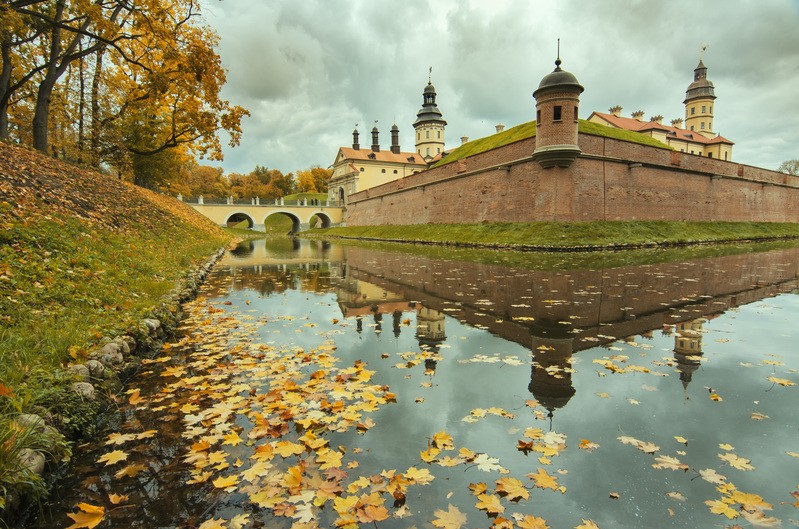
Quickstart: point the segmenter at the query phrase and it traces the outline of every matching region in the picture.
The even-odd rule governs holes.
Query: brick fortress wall
[[[799,222],[799,177],[750,166],[596,136],[579,134],[579,145],[583,152],[569,168],[543,169],[529,158],[535,148],[535,138],[530,138],[355,194],[347,206],[346,221],[348,225],[503,222],[628,220]]]

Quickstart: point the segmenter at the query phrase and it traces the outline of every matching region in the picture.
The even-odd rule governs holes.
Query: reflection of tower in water
[[[440,346],[446,340],[445,329],[445,318],[443,313],[427,307],[421,306],[417,309],[417,324],[416,335],[420,348],[425,352],[432,353],[433,356],[437,356],[439,352]],[[426,373],[434,373],[438,362],[433,358],[427,358],[425,362]]]
[[[704,318],[699,318],[694,320],[678,323],[676,327],[674,351],[674,357],[683,387],[687,392],[687,388],[692,379],[692,375],[701,366],[701,358],[703,354],[702,347],[702,339],[703,325],[708,321]]]
[[[552,321],[544,320],[537,320],[532,325],[530,331],[532,335],[532,361],[531,378],[528,389],[539,403],[547,409],[551,428],[555,410],[564,407],[576,392],[571,379],[572,372],[570,361],[573,351],[574,338],[564,326]]]

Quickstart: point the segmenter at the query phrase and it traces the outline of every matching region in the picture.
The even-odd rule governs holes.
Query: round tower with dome
[[[429,77],[429,81],[423,92],[423,105],[417,114],[417,118],[413,125],[416,132],[416,151],[428,162],[444,151],[445,141],[445,128],[447,124],[436,104],[436,91]]]
[[[568,167],[581,152],[578,143],[578,118],[579,96],[584,90],[573,74],[560,68],[561,61],[558,53],[554,71],[544,77],[533,94],[536,101],[536,142],[533,157],[542,167]]]
[[[694,71],[694,81],[689,85],[684,102],[685,106],[685,128],[698,133],[708,138],[712,138],[717,135],[713,132],[713,109],[715,97],[713,83],[707,79],[707,69],[700,54],[700,61]]]

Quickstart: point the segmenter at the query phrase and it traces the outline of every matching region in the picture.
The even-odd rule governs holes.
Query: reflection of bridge
[[[219,225],[224,226],[230,226],[246,221],[250,229],[263,230],[265,221],[271,215],[283,215],[289,217],[292,221],[292,234],[310,228],[311,222],[315,216],[319,219],[318,227],[328,227],[341,224],[343,216],[343,207],[331,206],[326,202],[304,199],[296,201],[285,201],[281,199],[270,200],[252,199],[242,202],[228,199],[221,203],[209,203],[201,197],[195,201],[185,200],[193,208]]]

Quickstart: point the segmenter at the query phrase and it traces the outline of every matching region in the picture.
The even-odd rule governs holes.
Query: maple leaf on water
[[[477,497],[479,501],[474,505],[481,510],[485,510],[489,514],[499,514],[504,513],[505,508],[501,505],[499,496],[485,494],[481,494]]]
[[[574,528],[575,529],[600,529],[598,525],[593,521],[589,519],[581,519],[582,523]]]
[[[599,448],[599,445],[590,441],[587,439],[582,439],[579,445],[578,444],[578,448],[591,452],[596,449]]]
[[[544,489],[548,488],[554,490],[558,490],[557,478],[555,476],[549,475],[545,469],[538,468],[537,472],[528,474],[527,477],[534,480],[536,487]]]
[[[227,529],[227,525],[225,523],[225,519],[223,518],[217,519],[214,518],[207,520],[200,525],[197,529]]]
[[[718,457],[729,464],[733,467],[740,470],[747,471],[755,470],[755,467],[751,465],[751,461],[748,459],[740,457],[730,452],[723,454],[718,454]]]
[[[505,478],[501,478],[496,481],[496,491],[499,495],[507,497],[508,500],[513,501],[518,501],[521,499],[529,500],[530,495],[528,490],[524,488],[524,484],[516,478],[507,477]]]
[[[646,453],[653,454],[661,448],[653,443],[642,441],[629,436],[621,436],[616,439],[625,444],[631,445]]]
[[[775,383],[781,386],[794,386],[797,384],[787,379],[778,378],[773,376],[771,376],[767,378],[767,380],[773,383]]]
[[[655,457],[655,461],[658,463],[653,463],[652,466],[657,469],[681,470],[686,471],[689,469],[688,465],[682,463],[676,458],[670,456],[660,455]]]
[[[420,456],[422,460],[428,463],[432,463],[432,462],[436,461],[437,457],[440,451],[437,447],[432,446],[425,451],[420,451]]]
[[[738,517],[738,512],[730,507],[730,505],[722,500],[706,500],[705,503],[710,509],[711,513],[725,516],[729,519],[732,519]]]
[[[66,529],[79,529],[83,528],[88,529],[92,529],[98,525],[103,519],[105,515],[105,509],[99,506],[95,506],[85,503],[79,503],[75,506],[82,512],[76,513],[67,513],[67,516],[73,520],[73,524]]]
[[[226,477],[220,477],[216,479],[212,482],[216,488],[225,489],[227,493],[235,489],[235,485],[238,485],[239,480],[237,475],[233,475]]]
[[[473,462],[477,465],[478,469],[488,472],[495,471],[500,471],[504,469],[498,464],[500,459],[496,458],[492,458],[484,453],[479,455],[475,458]]]
[[[492,526],[491,525],[492,529],[513,529],[514,525],[513,521],[503,517],[499,516],[494,519]]]
[[[103,463],[107,466],[123,461],[127,459],[128,455],[127,453],[120,450],[116,450],[105,454],[98,459],[96,462]]]
[[[432,440],[435,447],[442,450],[454,450],[454,443],[453,439],[451,435],[442,430],[434,435]]]
[[[515,515],[517,526],[521,529],[549,529],[550,526],[547,523],[545,519],[528,514],[524,516],[518,515],[520,516]]]
[[[125,476],[134,477],[142,471],[146,470],[147,466],[140,464],[132,464],[134,465],[129,465],[121,469],[115,473],[115,478],[119,479]]]
[[[414,467],[410,467],[404,474],[405,478],[409,480],[412,484],[413,483],[424,485],[430,483],[435,477],[426,469],[418,469]]]
[[[301,523],[308,523],[316,518],[316,515],[314,511],[313,504],[308,503],[304,503],[297,506],[296,510],[292,516],[292,518],[296,519]]]

